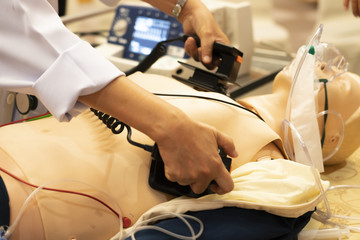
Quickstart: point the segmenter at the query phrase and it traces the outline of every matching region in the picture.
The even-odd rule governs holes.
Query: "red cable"
[[[66,193],[87,197],[96,201],[100,203],[110,210],[112,212],[118,217],[119,217],[119,214],[112,208],[107,204],[101,200],[97,198],[90,195],[84,193],[76,192],[68,190],[57,189],[53,188],[44,187],[41,189],[52,191]],[[0,171],[1,171],[13,178],[27,185],[35,188],[39,188],[40,186],[35,185],[25,181],[25,180],[22,179],[9,172],[1,167],[0,166]],[[129,218],[123,217],[122,218],[124,228],[130,227],[131,223],[131,221]]]
[[[48,112],[40,115],[39,115],[31,117],[25,119],[21,119],[16,121],[11,122],[0,125],[0,127],[6,126],[9,125],[18,123],[34,119],[43,117],[47,115],[50,115],[50,113]]]

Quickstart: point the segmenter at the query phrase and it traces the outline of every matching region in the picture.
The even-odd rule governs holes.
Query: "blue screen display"
[[[157,43],[163,41],[167,39],[171,24],[170,21],[163,20],[152,18],[140,16],[136,18],[134,27],[134,31],[132,35],[132,39],[129,48],[130,52],[146,55],[150,54],[150,53]]]

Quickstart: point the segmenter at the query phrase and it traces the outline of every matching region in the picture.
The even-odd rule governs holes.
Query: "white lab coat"
[[[80,39],[66,28],[62,23],[56,12],[57,0],[0,0],[0,87],[7,90],[35,95],[59,121],[68,121],[74,116],[80,113],[86,106],[76,101],[79,96],[93,93],[106,86],[109,82],[123,73],[102,56],[87,43]],[[109,5],[115,5],[119,0],[102,0]]]

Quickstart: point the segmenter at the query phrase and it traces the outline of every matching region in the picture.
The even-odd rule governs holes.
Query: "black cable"
[[[132,132],[131,127],[124,123],[109,115],[99,111],[93,108],[90,108],[91,111],[115,134],[121,134],[125,127],[127,130],[127,140],[130,144],[143,149],[146,151],[151,152],[153,151],[153,146],[148,145],[139,143],[132,140],[131,138]]]
[[[97,110],[93,108],[89,108],[114,134],[119,134],[123,132],[124,128],[128,129],[127,130],[127,140],[130,144],[143,149],[146,151],[151,152],[153,151],[153,146],[148,145],[139,143],[132,140],[131,138],[132,132],[131,127],[115,118],[109,115]],[[240,105],[214,98],[202,96],[193,95],[175,94],[170,94],[152,93],[157,96],[178,97],[185,97],[196,98],[215,101],[230,105],[247,111],[253,114],[263,121],[265,122],[261,116],[254,112]]]
[[[328,100],[327,89],[327,85],[326,85],[328,81],[327,79],[319,79],[320,82],[323,82],[324,86],[325,97],[324,110],[325,111],[327,111],[329,109],[328,106]],[[326,131],[326,125],[328,114],[326,113],[325,112],[324,116],[323,133],[322,131],[321,146],[323,147],[325,139]]]
[[[230,105],[247,111],[253,114],[263,121],[265,122],[263,118],[258,114],[253,111],[242,106],[238,104],[233,103],[218,99],[209,97],[195,95],[181,94],[169,94],[157,93],[153,93],[154,95],[159,96],[176,97],[182,97],[197,98],[202,99],[215,101]]]
[[[94,31],[87,31],[89,32],[83,31],[78,31],[73,33],[77,35],[80,37],[86,36],[89,35],[98,35],[106,38],[108,35],[108,30],[96,30]]]
[[[185,42],[186,40],[189,36],[188,35],[184,35],[173,39],[169,39],[164,41],[158,42],[149,54],[136,66],[132,68],[125,72],[125,75],[130,75],[138,71],[142,72],[146,72],[155,62],[167,53],[167,48],[166,44],[172,42],[176,41],[180,41]]]
[[[67,0],[58,0],[58,13],[60,17],[65,15],[66,13],[67,4]]]

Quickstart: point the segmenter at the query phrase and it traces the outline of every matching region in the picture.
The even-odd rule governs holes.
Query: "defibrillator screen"
[[[148,55],[152,50],[158,42],[162,41],[167,40],[170,27],[170,21],[140,16],[135,20],[134,30],[130,44],[130,52],[136,53],[144,55]]]
[[[109,32],[108,41],[110,43],[121,45],[124,47],[122,58],[140,61],[149,54],[156,45],[156,44],[165,40],[178,38],[184,34],[181,23],[174,18],[153,7],[147,7],[135,5],[128,5],[118,5],[112,26]],[[179,58],[187,58],[184,48],[184,43],[180,41],[175,41],[166,44],[167,48],[167,55]]]

